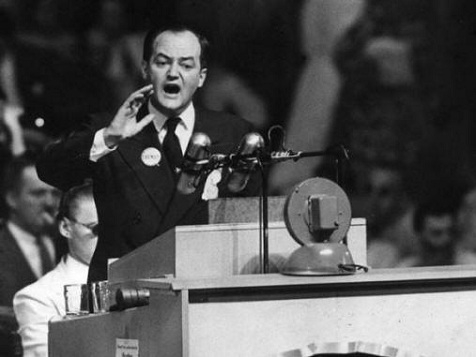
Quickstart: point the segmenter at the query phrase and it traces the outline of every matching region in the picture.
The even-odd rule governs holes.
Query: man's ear
[[[144,81],[145,79],[148,82],[150,82],[149,67],[148,63],[144,60],[142,60],[141,66],[141,70]]]
[[[66,238],[72,238],[72,235],[70,229],[70,225],[65,221],[67,220],[63,219],[59,222],[58,226],[60,234]]]
[[[204,83],[207,76],[207,68],[201,68],[199,76],[200,76],[199,81],[198,88],[202,87]]]
[[[16,205],[16,200],[14,196],[16,195],[10,191],[5,194],[5,201],[9,210],[11,210],[15,209]]]

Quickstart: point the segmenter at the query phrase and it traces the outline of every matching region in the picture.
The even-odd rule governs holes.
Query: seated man
[[[0,280],[0,306],[12,306],[13,297],[16,292],[35,281],[53,268],[57,262],[56,258],[58,251],[56,244],[56,227],[55,220],[60,195],[58,190],[40,180],[35,169],[35,157],[30,153],[26,153],[11,160],[5,168],[2,184],[2,200],[7,211],[7,218],[0,222]]]
[[[68,252],[54,269],[36,282],[19,291],[14,298],[14,311],[19,324],[19,332],[21,336],[25,357],[32,356],[48,356],[48,322],[52,317],[65,315],[65,305],[63,293],[64,285],[68,284],[87,283],[88,267],[97,244],[97,225],[98,219],[92,193],[92,185],[88,183],[74,188],[65,193],[61,202],[58,217],[58,224],[61,235],[67,239]]]

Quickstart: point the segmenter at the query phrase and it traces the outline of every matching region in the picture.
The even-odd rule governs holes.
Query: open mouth
[[[176,94],[180,92],[180,86],[176,84],[168,84],[164,85],[164,91],[168,94]]]

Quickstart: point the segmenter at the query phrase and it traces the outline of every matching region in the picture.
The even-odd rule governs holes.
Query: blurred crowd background
[[[252,122],[264,136],[272,125],[281,125],[286,131],[285,147],[297,151],[317,151],[343,144],[348,149],[350,160],[344,165],[343,186],[351,200],[354,217],[367,217],[371,265],[378,267],[397,266],[402,259],[418,253],[420,231],[413,226],[415,212],[431,202],[449,209],[451,216],[450,245],[472,250],[476,243],[472,228],[476,209],[467,194],[476,186],[476,141],[472,139],[476,131],[474,92],[476,80],[475,15],[472,0],[83,0],[1,0],[0,5],[0,25],[1,169],[9,158],[28,150],[40,150],[49,142],[87,122],[89,113],[101,111],[114,112],[128,95],[143,84],[141,74],[142,37],[151,25],[179,21],[201,30],[212,42],[212,60],[206,84],[199,93],[196,104],[241,115]],[[274,165],[269,171],[270,195],[286,195],[295,184],[314,176],[334,177],[335,169],[333,160],[321,157]],[[443,262],[452,264],[454,256],[452,252]],[[446,253],[455,250],[444,245]]]

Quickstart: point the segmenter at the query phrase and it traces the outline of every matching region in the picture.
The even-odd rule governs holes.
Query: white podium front
[[[224,277],[259,271],[258,267],[260,248],[260,228],[258,223],[232,223],[228,224],[214,224],[195,226],[182,226],[174,228],[111,264],[109,268],[108,277],[110,282],[117,282],[145,278],[156,278],[170,276],[181,278]],[[289,234],[283,222],[270,222],[269,227],[269,249],[270,261],[278,265],[282,262],[296,249],[300,246]],[[366,241],[365,220],[361,218],[353,219],[347,238],[347,244],[356,264],[366,265]]]
[[[354,342],[369,346],[391,346],[381,350],[379,355],[389,357],[448,357],[466,357],[474,355],[474,341],[476,337],[476,310],[473,305],[476,300],[476,266],[452,267],[375,270],[370,272],[344,276],[300,277],[288,277],[276,274],[264,275],[247,275],[201,279],[151,279],[139,280],[131,283],[151,291],[150,305],[127,310],[61,320],[50,323],[50,357],[128,356],[153,357],[224,357],[257,357],[286,356],[280,353],[313,344],[322,350],[322,346],[341,346]]]

